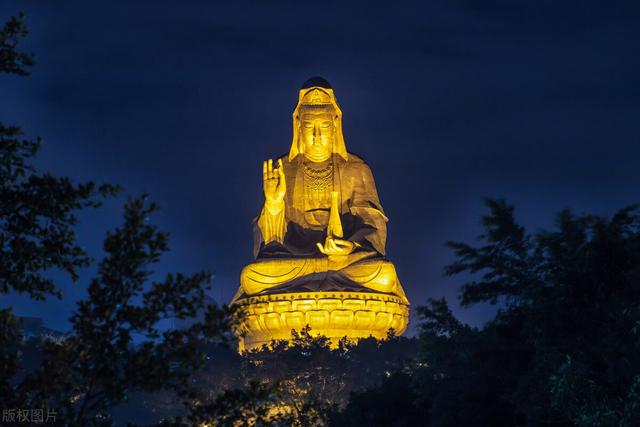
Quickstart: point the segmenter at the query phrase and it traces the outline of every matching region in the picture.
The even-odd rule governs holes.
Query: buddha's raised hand
[[[272,159],[263,162],[263,185],[266,205],[269,209],[278,211],[282,208],[284,197],[286,193],[286,182],[281,159],[278,160],[278,167],[274,169]]]

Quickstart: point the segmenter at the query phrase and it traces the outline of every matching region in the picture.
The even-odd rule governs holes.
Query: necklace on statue
[[[331,198],[331,192],[333,188],[333,175],[334,169],[332,161],[322,165],[304,163],[304,170],[305,205],[306,211],[318,209],[329,209]],[[313,167],[317,165],[318,167]]]
[[[323,191],[331,187],[333,174],[333,163],[328,163],[325,167],[319,168],[314,168],[305,163],[304,167],[305,183],[305,188],[314,191]]]

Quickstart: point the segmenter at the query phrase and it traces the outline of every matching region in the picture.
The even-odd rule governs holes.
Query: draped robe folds
[[[287,187],[283,210],[273,214],[266,206],[254,220],[254,255],[258,260],[268,258],[289,258],[322,257],[315,243],[323,243],[326,237],[326,230],[329,217],[329,205],[308,211],[308,196],[305,192],[303,156],[299,156],[291,161],[286,156],[281,159]],[[340,217],[344,232],[344,239],[355,242],[359,245],[355,252],[368,252],[371,257],[384,257],[385,251],[387,218],[380,203],[371,170],[365,162],[350,152],[347,160],[337,155],[332,156],[333,167],[332,190],[340,193]]]
[[[316,244],[325,242],[330,210],[330,201],[319,202],[305,187],[304,157],[299,156],[291,162],[285,157],[281,159],[286,182],[286,191],[283,208],[272,213],[266,204],[254,221],[254,253],[257,261],[246,266],[241,273],[241,285],[233,301],[244,295],[256,295],[270,293],[329,291],[366,292],[381,292],[397,296],[408,303],[393,264],[385,259],[386,227],[387,219],[380,203],[371,171],[365,162],[354,154],[348,153],[348,160],[336,155],[332,156],[333,168],[332,183],[327,190],[340,192],[339,207],[344,239],[358,244],[352,254],[341,256],[325,256],[319,250]]]

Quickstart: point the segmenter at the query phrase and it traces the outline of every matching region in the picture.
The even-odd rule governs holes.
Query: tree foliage
[[[73,330],[64,340],[44,340],[39,347],[39,361],[33,370],[27,372],[21,366],[24,362],[21,351],[25,349],[19,321],[8,309],[0,310],[0,400],[5,408],[52,408],[57,414],[56,422],[70,426],[111,425],[110,409],[127,400],[131,393],[171,390],[187,403],[195,394],[190,379],[204,363],[203,347],[209,342],[222,343],[228,338],[233,314],[231,310],[213,305],[205,306],[205,293],[210,287],[210,273],[202,272],[191,275],[170,274],[160,281],[152,281],[152,267],[168,249],[168,236],[149,220],[158,207],[142,197],[130,199],[125,205],[123,224],[107,235],[104,241],[105,258],[98,264],[98,273],[88,286],[88,297],[80,302],[71,318]],[[76,184],[71,179],[37,171],[30,161],[37,153],[41,142],[24,139],[20,128],[0,124],[0,293],[24,293],[37,301],[49,296],[62,297],[62,292],[49,273],[53,268],[65,272],[75,281],[80,269],[91,264],[92,260],[77,241],[74,229],[79,211],[89,207],[99,207],[102,198],[119,192],[118,186],[89,183]],[[32,61],[31,56],[17,51],[18,43],[27,33],[22,17],[10,19],[0,34],[0,71],[25,76]],[[158,322],[170,318],[190,318],[206,309],[205,320],[185,329],[161,329]]]
[[[197,312],[204,309],[204,295],[209,286],[209,274],[202,272],[190,276],[169,274],[164,280],[145,286],[151,274],[150,268],[167,248],[167,236],[147,221],[157,207],[140,198],[130,200],[125,207],[125,218],[123,226],[108,234],[104,244],[106,255],[99,267],[98,276],[90,283],[88,299],[78,302],[78,307],[72,317],[73,335],[58,343],[49,341],[44,350],[44,363],[16,388],[16,392],[29,407],[55,407],[60,418],[70,425],[97,425],[109,419],[108,408],[125,401],[133,391],[175,390],[180,397],[187,399],[193,394],[188,380],[203,364],[203,353],[199,350],[209,339],[219,341],[229,329],[230,312],[209,305],[204,323],[196,323],[188,329],[159,330],[158,324],[162,319],[194,317]]]
[[[77,221],[77,212],[86,207],[99,207],[101,197],[115,194],[120,188],[113,185],[97,185],[92,182],[76,184],[66,177],[56,177],[49,173],[39,173],[30,162],[37,153],[42,139],[26,140],[20,127],[5,124],[0,121],[0,295],[13,291],[27,294],[33,298],[41,300],[47,295],[62,296],[58,287],[43,273],[52,269],[59,269],[69,274],[74,281],[78,279],[78,269],[88,266],[90,260],[84,250],[77,243],[73,227]],[[32,56],[17,50],[19,42],[28,32],[21,14],[19,18],[11,18],[0,32],[0,72],[25,76],[29,74],[27,70],[33,63]]]
[[[97,186],[92,182],[76,184],[66,177],[55,177],[48,173],[40,173],[28,162],[36,155],[41,143],[40,138],[34,141],[23,138],[23,133],[19,127],[6,125],[0,121],[0,295],[12,292],[24,293],[35,299],[42,300],[47,295],[62,297],[60,289],[46,273],[53,269],[63,270],[74,280],[78,278],[78,270],[88,265],[89,257],[76,241],[76,236],[73,228],[77,220],[77,212],[83,208],[99,206],[101,197],[117,193],[118,187],[110,185]],[[20,365],[16,350],[21,337],[20,324],[10,309],[3,309],[0,314],[0,401],[11,403],[14,398],[10,381],[18,372]],[[18,18],[11,18],[0,31],[0,72],[22,76],[28,76],[28,69],[33,63],[32,56],[18,50],[19,41],[28,33],[21,14]]]
[[[211,425],[254,425],[252,420],[258,420],[255,425],[325,426],[337,421],[339,412],[349,401],[351,393],[358,392],[380,385],[384,379],[395,373],[411,371],[416,349],[414,340],[392,336],[386,342],[370,338],[352,342],[344,338],[336,346],[332,346],[328,338],[314,334],[308,326],[299,331],[293,330],[290,341],[275,341],[258,349],[247,352],[241,356],[227,353],[233,350],[216,347],[209,354],[207,366],[195,376],[202,392],[191,408],[191,421],[195,423],[207,423]],[[263,424],[267,418],[272,424]],[[260,418],[257,414],[263,414],[266,418]]]
[[[7,73],[21,76],[25,76],[29,75],[28,68],[34,65],[33,55],[18,50],[18,45],[21,40],[28,35],[28,30],[24,22],[24,14],[20,13],[17,17],[12,17],[4,25],[0,33],[0,73]]]
[[[450,243],[458,259],[445,270],[450,275],[467,272],[478,277],[464,284],[461,290],[462,305],[485,303],[500,304],[497,315],[480,330],[461,325],[453,316],[444,301],[433,301],[422,310],[421,357],[425,367],[416,375],[437,425],[447,425],[448,420],[474,420],[477,425],[631,425],[637,418],[637,377],[640,372],[639,330],[640,310],[640,214],[638,206],[625,207],[609,218],[592,215],[575,215],[566,209],[556,216],[556,229],[529,234],[514,219],[512,207],[499,200],[488,200],[489,214],[482,219],[485,230],[477,246],[460,243]]]

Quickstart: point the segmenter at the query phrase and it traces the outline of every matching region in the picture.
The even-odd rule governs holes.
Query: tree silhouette
[[[240,356],[225,355],[222,349],[215,348],[207,354],[208,366],[196,375],[199,386],[204,393],[194,400],[190,419],[193,424],[224,425],[254,425],[252,420],[260,420],[256,425],[324,426],[339,422],[339,413],[347,405],[351,393],[363,391],[380,385],[387,378],[401,372],[407,374],[411,371],[416,348],[415,340],[392,336],[386,342],[370,338],[352,342],[343,338],[336,347],[332,347],[328,338],[314,334],[308,326],[299,331],[293,330],[290,341],[274,341],[260,349],[252,350]],[[266,418],[256,418],[258,414],[265,414],[272,424],[267,424]]]
[[[123,225],[106,235],[104,242],[105,258],[98,264],[98,273],[88,286],[88,297],[80,302],[71,318],[73,332],[64,339],[43,341],[40,362],[32,372],[21,370],[21,352],[24,348],[18,319],[8,309],[0,310],[0,400],[5,408],[53,409],[56,413],[56,423],[73,426],[111,425],[109,409],[127,400],[132,393],[171,390],[189,404],[195,393],[190,378],[205,363],[203,349],[207,343],[219,343],[228,339],[233,315],[232,310],[211,305],[205,308],[205,291],[210,289],[210,273],[202,272],[191,275],[173,274],[158,282],[151,281],[152,267],[168,249],[168,236],[149,220],[158,207],[141,197],[130,199],[125,205]],[[54,268],[66,272],[74,280],[78,280],[78,270],[91,264],[91,260],[78,243],[74,230],[77,212],[88,207],[100,207],[100,198],[118,193],[119,188],[113,185],[75,184],[68,178],[39,173],[28,161],[36,155],[41,141],[24,140],[20,128],[0,125],[0,293],[16,292],[28,294],[31,298],[41,300],[48,296],[63,297],[60,289],[46,272]],[[17,51],[18,41],[28,33],[21,16],[9,21],[0,33],[0,71],[25,76],[33,62],[31,56]],[[158,325],[161,320],[169,318],[189,318],[206,309],[205,321],[181,330],[161,330]]]
[[[422,368],[415,374],[424,405],[430,406],[431,418],[436,425],[451,425],[472,420],[477,425],[637,425],[639,420],[638,381],[640,370],[639,331],[640,309],[640,217],[637,205],[617,211],[610,219],[592,215],[575,215],[566,209],[556,216],[556,229],[529,234],[514,220],[513,207],[500,200],[486,200],[491,213],[481,219],[485,230],[477,247],[462,243],[449,243],[458,259],[445,270],[447,274],[471,273],[473,278],[463,285],[460,296],[463,306],[488,302],[500,306],[496,316],[479,330],[461,324],[455,319],[444,301],[433,300],[420,311],[423,321],[420,339]]]
[[[79,269],[89,264],[89,257],[77,243],[73,227],[77,221],[76,212],[87,207],[98,207],[102,196],[113,195],[119,189],[115,186],[107,185],[97,186],[93,183],[74,184],[67,177],[55,177],[47,173],[39,173],[29,162],[36,154],[42,142],[39,138],[35,141],[24,139],[22,130],[16,126],[10,126],[0,122],[0,294],[6,294],[12,291],[26,294],[35,299],[42,300],[48,294],[59,298],[63,295],[53,281],[44,274],[47,270],[58,269],[67,273],[73,280],[77,280]],[[15,398],[10,381],[18,372],[20,365],[16,351],[21,338],[20,323],[9,309],[1,309],[0,314],[0,400],[8,407],[14,406]],[[29,76],[28,68],[34,64],[32,56],[18,50],[19,41],[28,34],[22,14],[10,19],[0,31],[0,73]]]

